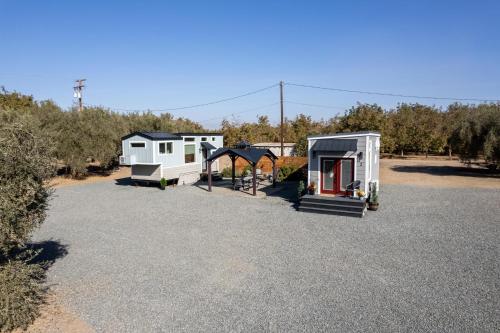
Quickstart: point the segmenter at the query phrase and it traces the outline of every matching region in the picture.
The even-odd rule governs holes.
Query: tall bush
[[[33,231],[40,226],[46,216],[47,203],[51,192],[45,183],[53,174],[54,170],[53,151],[50,139],[42,135],[39,131],[40,124],[33,118],[26,115],[21,116],[9,123],[0,123],[0,331],[10,330],[17,327],[26,327],[37,316],[38,306],[42,301],[43,290],[42,286],[43,278],[43,269],[38,265],[29,263],[30,257],[24,246],[29,240]]]

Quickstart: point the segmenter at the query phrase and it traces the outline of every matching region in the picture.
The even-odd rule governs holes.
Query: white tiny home
[[[219,133],[178,133],[174,134],[162,132],[134,132],[122,138],[122,156],[120,156],[120,165],[131,165],[131,177],[133,180],[154,181],[159,181],[163,178],[169,180],[174,179],[178,179],[178,184],[187,184],[195,182],[200,179],[200,174],[206,171],[206,159],[217,149],[223,147],[223,135]],[[218,162],[212,165],[212,171],[219,171]]]
[[[376,183],[378,189],[379,183],[380,138],[379,132],[356,132],[352,133],[342,133],[327,135],[318,135],[308,137],[308,185],[313,181],[316,185],[315,194],[328,196],[337,195],[346,195],[346,186],[356,181],[360,181],[359,188],[364,191],[366,197],[369,193],[370,183]]]

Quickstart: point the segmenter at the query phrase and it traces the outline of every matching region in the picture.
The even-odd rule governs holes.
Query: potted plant
[[[307,188],[308,192],[310,195],[314,195],[316,187],[316,185],[314,181],[312,182],[311,182]]]
[[[368,209],[374,211],[376,211],[377,210],[379,206],[378,197],[377,185],[376,183],[372,183],[371,185],[371,189],[369,198],[368,203]]]
[[[160,183],[160,188],[161,190],[165,190],[165,189],[167,185],[167,180],[165,178],[161,178]]]

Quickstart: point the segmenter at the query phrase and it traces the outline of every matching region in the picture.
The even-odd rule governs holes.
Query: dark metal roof
[[[201,146],[208,150],[212,150],[217,149],[217,148],[208,142],[204,141],[202,141],[201,144]]]
[[[182,137],[181,137],[177,135],[165,132],[135,132],[130,134],[123,137],[122,136],[122,140],[125,140],[136,135],[141,136],[147,139],[152,140],[182,140]]]
[[[309,139],[313,139],[319,137],[329,137],[329,136],[333,137],[337,136],[354,135],[352,136],[359,135],[361,136],[366,135],[375,135],[380,136],[380,132],[374,131],[360,131],[356,132],[351,132],[335,133],[327,134],[309,135],[308,137]]]
[[[235,144],[234,148],[239,149],[247,149],[251,147],[251,144],[247,141],[243,140],[241,141],[236,144]]]
[[[278,159],[276,155],[272,153],[269,149],[250,148],[246,149],[226,148],[219,148],[206,160],[212,161],[224,155],[232,155],[239,156],[245,159],[252,164],[256,164],[263,156],[265,156],[273,160]]]
[[[357,139],[320,139],[315,142],[312,147],[312,151],[335,151],[339,152],[356,151],[357,149]]]
[[[174,134],[181,136],[207,136],[211,135],[216,136],[221,136],[224,134],[217,132],[208,132],[204,133],[198,132],[179,132]]]

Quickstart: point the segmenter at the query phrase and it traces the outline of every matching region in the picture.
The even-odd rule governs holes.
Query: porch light
[[[363,157],[363,152],[361,151],[357,154],[357,158],[360,166],[362,165]]]

